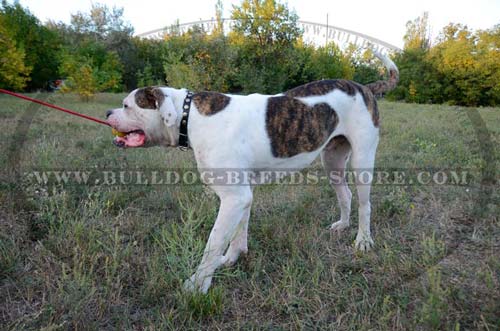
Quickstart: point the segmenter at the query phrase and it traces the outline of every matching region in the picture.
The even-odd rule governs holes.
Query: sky
[[[329,24],[335,26],[366,34],[399,47],[403,47],[403,39],[406,29],[406,23],[421,15],[425,11],[429,12],[429,17],[432,38],[436,36],[444,26],[451,22],[465,24],[473,29],[488,29],[500,23],[500,0],[478,0],[470,1],[448,0],[420,0],[416,1],[392,0],[357,0],[353,1],[319,0],[287,0],[288,6],[298,14],[300,20],[322,23],[326,23],[327,13],[329,18]],[[134,28],[136,34],[141,33],[171,25],[178,19],[180,23],[214,18],[216,0],[183,0],[179,1],[127,0],[73,0],[69,1],[55,0],[20,0],[21,5],[29,8],[43,23],[49,19],[69,23],[71,14],[79,11],[88,12],[92,3],[99,3],[124,8],[124,17]],[[240,4],[242,0],[223,0],[224,16],[229,18],[232,7]]]

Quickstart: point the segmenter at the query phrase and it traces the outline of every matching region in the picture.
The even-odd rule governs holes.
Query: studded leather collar
[[[182,111],[182,116],[179,131],[179,138],[178,145],[180,149],[185,150],[190,148],[189,144],[188,131],[188,125],[189,113],[193,95],[193,92],[189,91],[188,91],[186,96],[184,100]]]

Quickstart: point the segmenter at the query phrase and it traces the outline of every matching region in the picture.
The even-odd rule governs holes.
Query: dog
[[[302,169],[312,163],[319,155],[336,194],[340,208],[340,220],[331,225],[331,231],[340,231],[349,226],[352,194],[344,177],[348,159],[354,169],[363,169],[364,176],[368,173],[368,181],[355,175],[359,206],[359,226],[354,247],[361,251],[368,251],[373,245],[370,229],[371,206],[369,198],[376,151],[379,139],[379,113],[374,95],[389,91],[395,87],[399,78],[398,68],[388,57],[377,53],[376,57],[380,59],[388,70],[390,78],[365,85],[347,80],[322,80],[309,83],[276,95],[253,94],[244,96],[210,92],[191,93],[186,89],[177,89],[169,87],[147,87],[134,90],[123,101],[123,107],[107,111],[106,115],[109,126],[125,134],[114,138],[113,143],[120,147],[145,147],[156,146],[177,147],[181,145],[193,149],[198,169]],[[226,185],[206,182],[221,200],[217,217],[208,239],[201,262],[195,273],[183,283],[186,289],[206,293],[211,285],[213,274],[217,268],[234,264],[241,253],[248,253],[247,235],[254,185]]]

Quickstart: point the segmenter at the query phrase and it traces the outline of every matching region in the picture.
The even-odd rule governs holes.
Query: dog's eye
[[[126,104],[123,105],[124,108],[128,108],[129,106]]]

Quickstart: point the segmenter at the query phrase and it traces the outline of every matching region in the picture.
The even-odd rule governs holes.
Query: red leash
[[[39,104],[48,107],[68,113],[72,115],[84,118],[104,125],[109,126],[111,126],[106,122],[104,121],[94,117],[86,115],[67,109],[51,104],[35,99],[3,89],[0,89],[0,93],[2,93],[7,94],[12,96]]]

